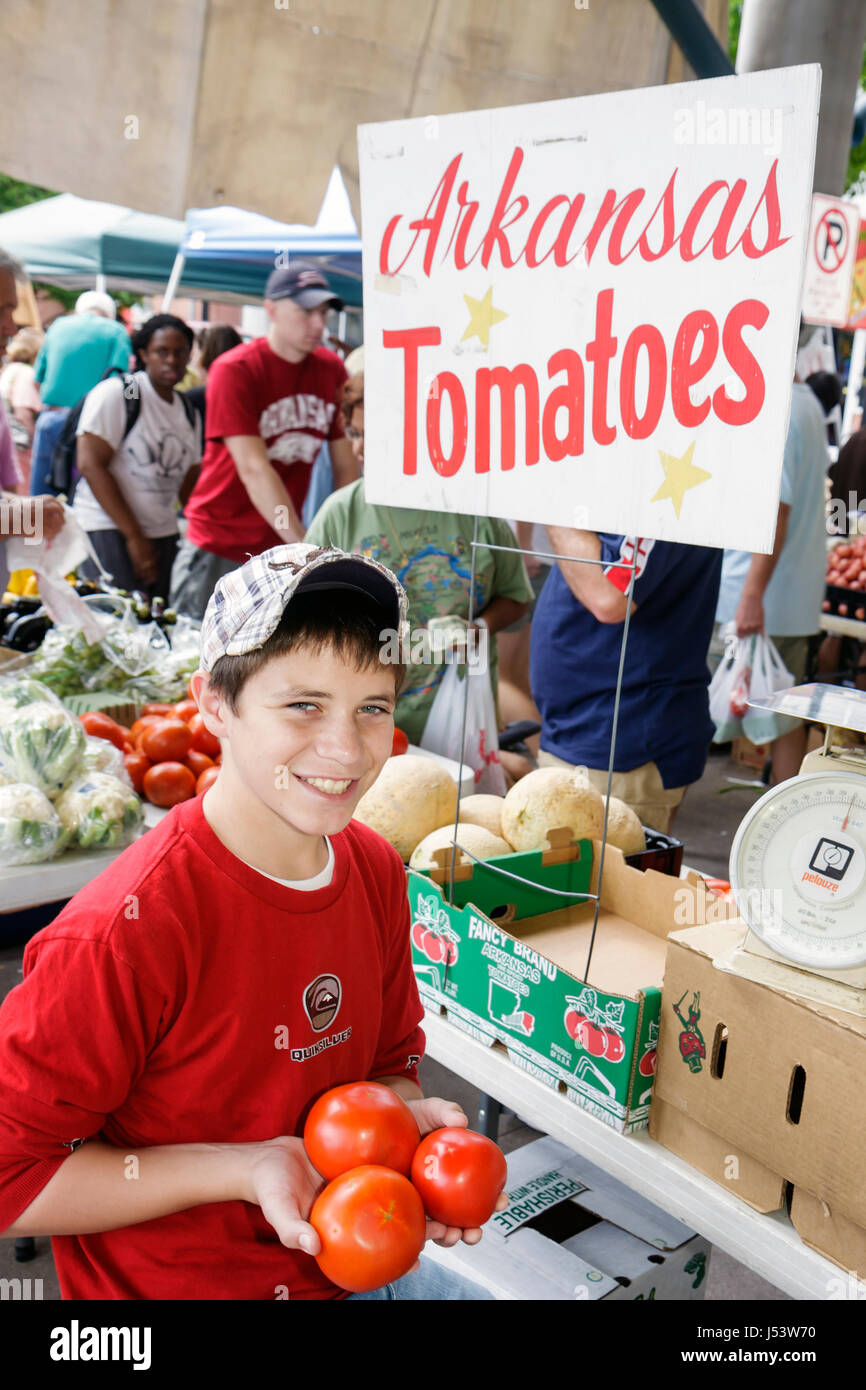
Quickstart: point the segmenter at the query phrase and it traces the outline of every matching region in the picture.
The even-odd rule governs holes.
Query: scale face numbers
[[[854,772],[824,771],[798,776],[768,791],[745,817],[733,842],[729,875],[741,915],[766,946],[788,960],[805,967],[831,971],[851,968],[866,963],[866,778]]]

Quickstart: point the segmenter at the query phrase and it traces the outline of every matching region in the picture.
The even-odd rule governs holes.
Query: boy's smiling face
[[[234,712],[202,679],[198,699],[208,727],[223,741],[223,764],[217,789],[234,799],[239,815],[252,814],[263,829],[273,828],[301,849],[307,838],[335,834],[347,825],[360,798],[374,782],[392,750],[395,679],[393,669],[378,663],[358,669],[328,645],[315,650],[302,645],[272,659],[245,681]]]

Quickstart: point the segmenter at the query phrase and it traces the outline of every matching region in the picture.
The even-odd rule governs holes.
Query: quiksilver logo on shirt
[[[304,1010],[315,1032],[322,1032],[333,1022],[339,1010],[341,998],[341,986],[338,977],[332,974],[321,974],[305,988],[303,996]]]
[[[323,1051],[346,1041],[351,1037],[352,1029],[351,1026],[342,1031],[320,1039],[313,1045],[303,1048],[291,1048],[290,1053],[291,1059],[295,1061],[304,1061],[316,1056]]]

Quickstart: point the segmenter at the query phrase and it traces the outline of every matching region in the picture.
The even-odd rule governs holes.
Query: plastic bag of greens
[[[20,783],[0,786],[0,864],[4,867],[42,862],[53,858],[66,847],[68,836],[56,811],[44,793],[32,786]]]
[[[40,648],[34,657],[31,668],[36,677],[50,687],[53,692],[61,698],[86,691],[121,688],[120,684],[112,682],[113,669],[100,643],[90,644],[79,630],[66,627],[56,627],[48,631]]]
[[[24,705],[0,724],[0,757],[17,775],[19,781],[28,783],[49,796],[56,795],[83,754],[85,747],[85,735],[81,723],[57,701],[44,700]]]
[[[140,801],[131,788],[109,774],[102,772],[85,773],[63,791],[54,804],[64,828],[78,846],[87,849],[118,848],[132,842],[143,822],[143,810]]]

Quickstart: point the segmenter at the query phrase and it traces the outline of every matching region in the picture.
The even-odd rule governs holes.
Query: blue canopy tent
[[[261,299],[268,276],[276,266],[300,258],[312,260],[320,264],[332,287],[348,306],[360,306],[362,299],[361,242],[356,233],[324,233],[313,228],[284,224],[234,208],[220,207],[215,209],[192,210],[187,214],[186,231],[178,257],[181,286],[193,283],[207,284],[216,298],[220,290],[229,290],[248,299]]]
[[[361,243],[339,170],[333,172],[314,227],[281,223],[262,215],[227,206],[191,210],[187,213],[185,234],[171,276],[183,286],[194,280],[210,284],[216,296],[221,289],[260,300],[270,271],[292,259],[308,259],[319,263],[333,288],[348,307],[362,305]],[[166,298],[171,298],[174,286],[170,283]]]

